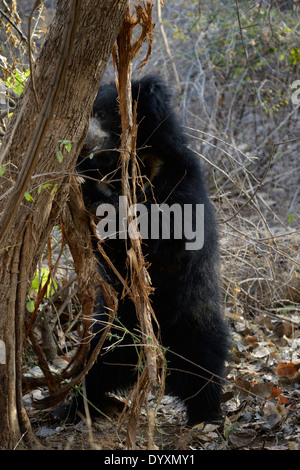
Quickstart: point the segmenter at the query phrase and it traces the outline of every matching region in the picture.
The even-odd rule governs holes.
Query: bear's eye
[[[105,119],[106,115],[107,114],[103,111],[98,111],[96,115],[97,118],[101,119]]]

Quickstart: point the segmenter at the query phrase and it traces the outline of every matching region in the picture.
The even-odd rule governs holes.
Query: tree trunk
[[[1,195],[0,200],[0,408],[0,449],[12,449],[23,434],[32,437],[30,425],[22,403],[21,384],[21,363],[24,334],[24,323],[26,296],[38,259],[54,224],[58,220],[68,195],[70,174],[74,171],[75,163],[87,130],[88,117],[99,85],[126,10],[127,0],[58,0],[56,13],[45,38],[40,54],[33,67],[33,80],[28,82],[15,111],[2,146],[1,165],[6,164],[5,171],[0,180]],[[70,153],[59,140],[72,142]],[[57,150],[62,150],[63,160],[57,158]],[[24,199],[25,190],[33,199]]]

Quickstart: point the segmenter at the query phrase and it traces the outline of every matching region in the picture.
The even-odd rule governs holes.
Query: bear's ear
[[[153,80],[146,83],[145,89],[149,94],[150,95],[156,95],[158,91],[162,88],[162,84],[158,81],[157,80]]]
[[[143,78],[142,78],[139,83],[142,92],[149,95],[153,95],[157,96],[157,94],[163,93],[163,94],[167,92],[167,88],[166,86],[160,78],[156,76],[147,76]]]
[[[133,97],[138,100],[139,111],[147,116],[151,116],[151,120],[154,116],[155,122],[162,120],[171,113],[172,103],[172,94],[170,89],[160,77],[150,75],[144,77],[139,81],[133,82]]]

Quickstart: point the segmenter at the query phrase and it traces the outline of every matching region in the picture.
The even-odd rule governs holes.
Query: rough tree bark
[[[84,139],[89,113],[125,13],[128,0],[58,0],[56,14],[49,28],[39,56],[33,67],[33,80],[28,82],[13,116],[1,150],[0,163],[6,165],[0,184],[0,383],[0,449],[12,449],[23,434],[32,438],[30,424],[23,406],[21,391],[21,364],[26,294],[39,257],[53,226],[58,219],[68,195],[70,175],[74,170],[75,161]],[[62,147],[64,159],[59,163],[56,154],[62,140],[71,142],[70,154]],[[34,200],[28,201],[23,197],[26,190]]]

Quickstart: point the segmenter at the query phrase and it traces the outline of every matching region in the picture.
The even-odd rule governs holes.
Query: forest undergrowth
[[[157,448],[182,450],[197,449],[300,449],[299,411],[300,383],[300,136],[299,99],[292,84],[299,80],[300,60],[299,36],[300,8],[298,2],[205,2],[177,0],[156,8],[152,56],[144,73],[160,73],[174,90],[176,109],[190,138],[190,146],[202,161],[219,223],[221,249],[224,309],[231,331],[231,352],[228,361],[222,408],[223,416],[219,422],[186,428],[184,406],[167,396],[159,407],[156,440]],[[37,271],[28,299],[28,315],[32,311],[42,282],[50,272],[49,259],[53,262],[60,256],[59,265],[52,270],[50,287],[39,307],[39,316],[35,326],[36,334],[54,369],[58,370],[68,359],[79,337],[81,306],[77,295],[76,278],[68,248],[62,245],[61,230],[56,227]],[[26,46],[13,26],[2,17],[0,35],[5,38],[0,49],[1,85],[10,88],[9,106],[11,111],[26,77]],[[91,429],[83,422],[73,425],[49,425],[42,415],[32,409],[27,395],[32,422],[41,440],[53,448],[74,449],[89,448],[91,444]],[[93,444],[103,449],[124,449],[124,430],[117,427],[116,418],[120,396],[110,411],[112,419],[101,418],[92,426]],[[34,32],[37,49],[52,12],[50,8],[39,11]],[[29,344],[23,366],[26,374],[39,374]],[[1,133],[5,132],[7,121],[7,97],[1,94]],[[142,417],[138,447],[144,449],[147,445]],[[14,21],[22,28],[26,18],[19,22],[17,11],[10,11]],[[106,82],[113,79],[113,69],[108,67],[105,77]],[[19,0],[16,6],[26,8],[30,2]],[[44,393],[38,390],[34,396]]]

